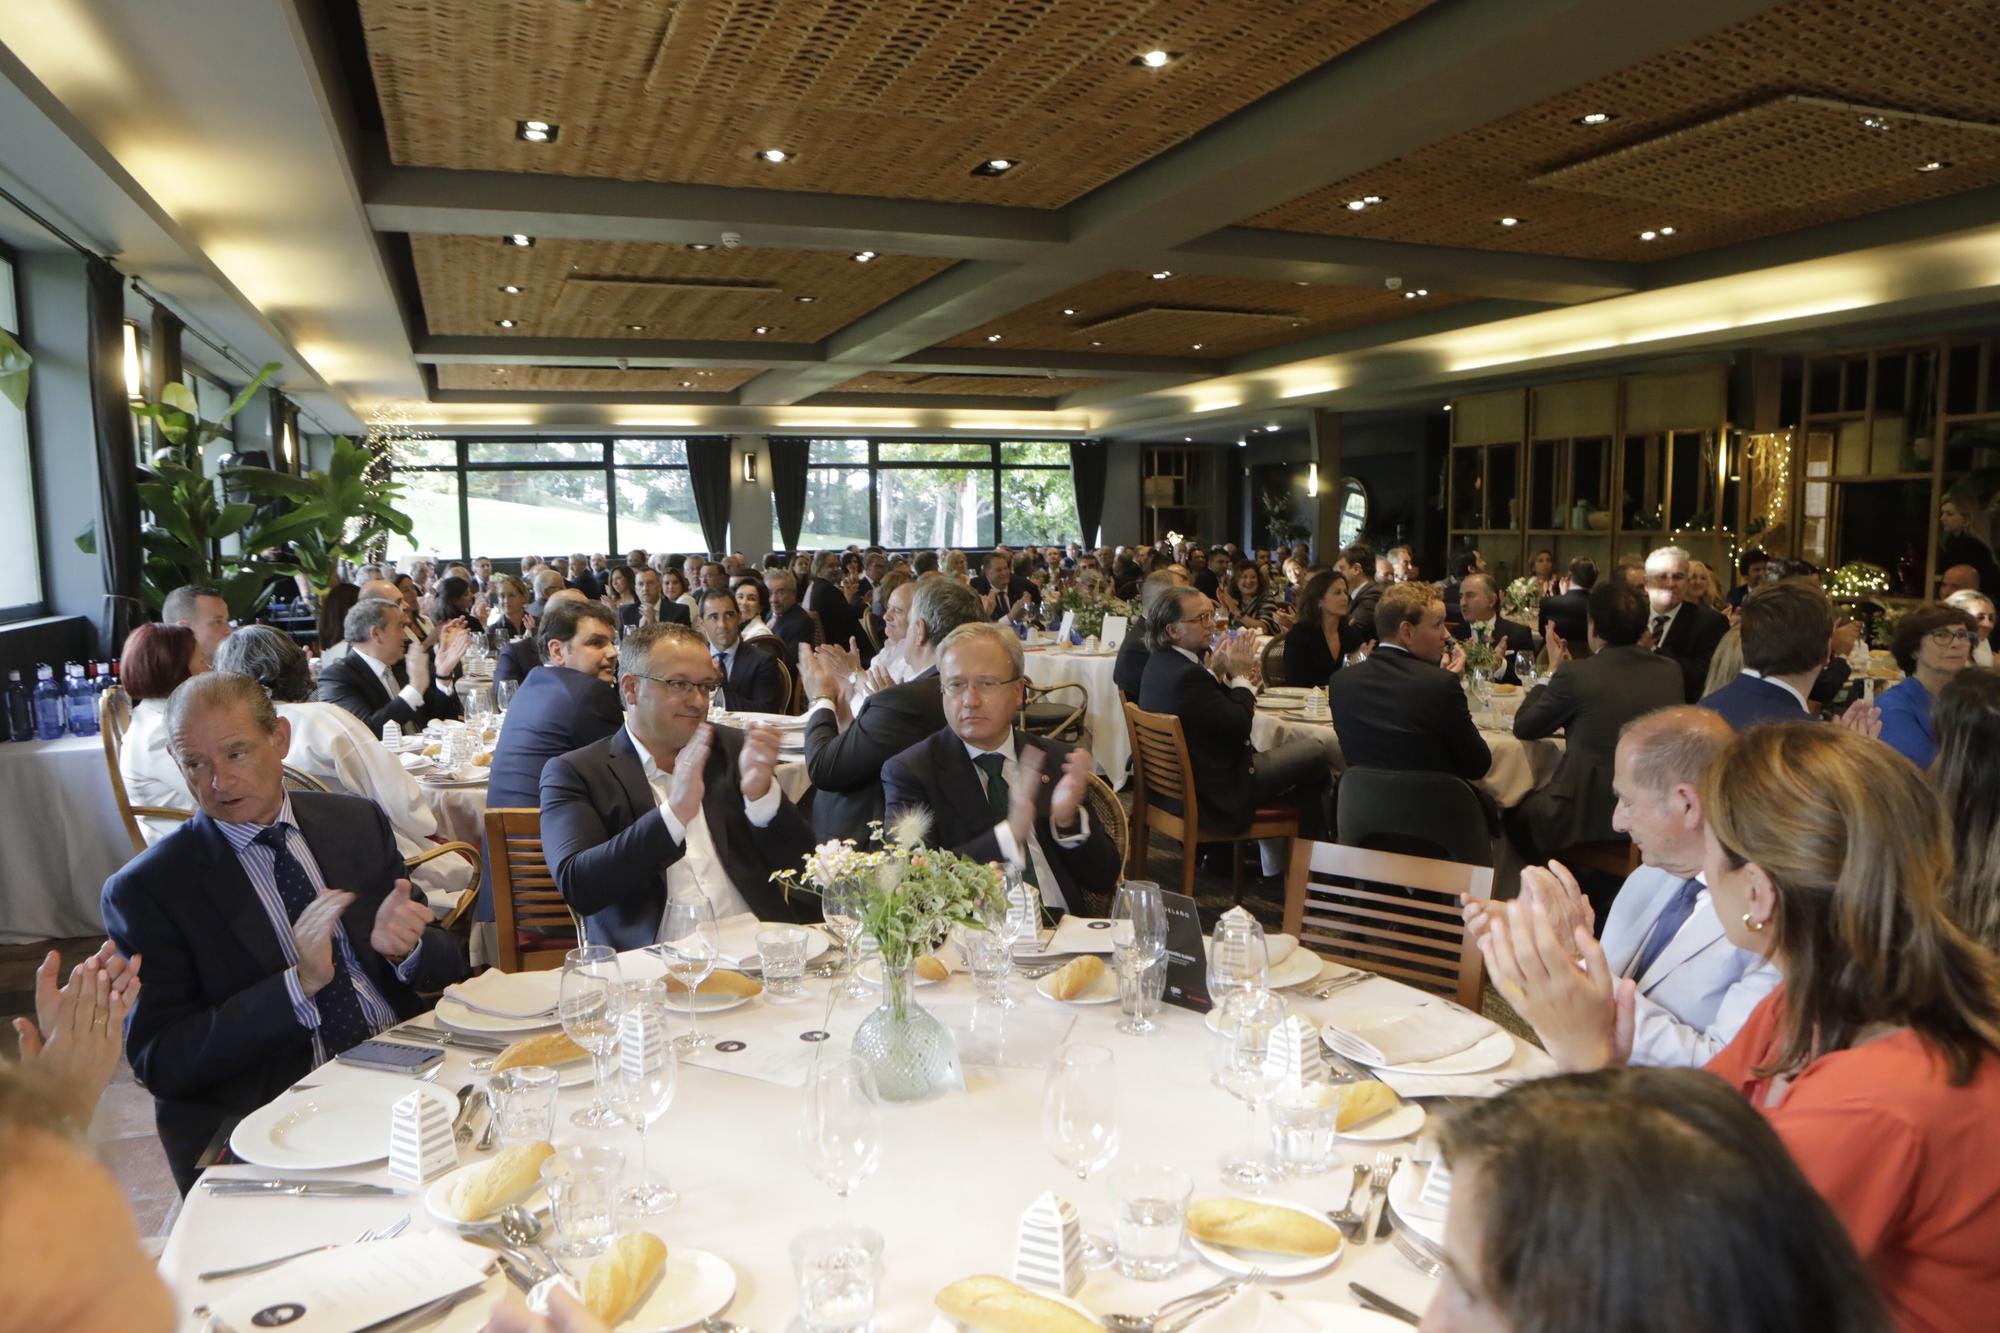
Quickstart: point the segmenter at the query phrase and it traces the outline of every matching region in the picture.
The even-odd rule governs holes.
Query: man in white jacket
[[[1632,837],[1644,863],[1626,879],[1608,914],[1599,940],[1613,975],[1633,981],[1636,993],[1631,1064],[1700,1067],[1730,1042],[1752,1010],[1781,979],[1772,964],[1727,942],[1700,874],[1705,850],[1700,786],[1706,770],[1736,734],[1720,715],[1699,707],[1677,706],[1648,713],[1627,725],[1617,745],[1613,782],[1617,803],[1612,825]],[[1465,916],[1475,935],[1483,933],[1489,912],[1505,910],[1517,918],[1539,906],[1564,942],[1592,924],[1592,909],[1566,868],[1554,861],[1546,868],[1523,868],[1521,896],[1510,903],[1467,903]]]

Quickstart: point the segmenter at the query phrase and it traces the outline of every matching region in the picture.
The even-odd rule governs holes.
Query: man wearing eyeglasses
[[[789,688],[776,651],[746,642],[740,637],[741,615],[732,593],[711,588],[699,593],[700,627],[721,678],[724,707],[733,711],[769,713],[784,712],[789,702]]]
[[[938,674],[946,727],[889,760],[883,771],[884,804],[891,818],[907,807],[922,806],[931,814],[931,842],[982,861],[998,861],[1015,867],[1051,910],[1082,913],[1090,909],[1089,890],[1108,892],[1117,882],[1120,855],[1108,835],[1090,821],[1084,805],[1093,763],[1084,749],[1016,730],[1014,722],[1023,701],[1023,656],[1019,638],[1005,627],[979,619],[950,631],[938,646]]]
[[[780,739],[775,729],[757,726],[742,730],[707,723],[708,706],[722,679],[702,637],[679,625],[656,625],[632,631],[618,651],[619,693],[627,711],[624,725],[610,737],[551,760],[541,776],[542,839],[548,863],[564,900],[583,918],[589,940],[623,950],[656,943],[670,891],[687,886],[707,896],[718,919],[748,911],[763,920],[793,920],[817,914],[803,902],[792,903],[769,879],[774,871],[797,867],[813,847],[812,830],[774,781]]]

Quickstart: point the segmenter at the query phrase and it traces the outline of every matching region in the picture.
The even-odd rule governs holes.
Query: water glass
[[[881,1108],[872,1073],[859,1059],[849,1058],[824,1060],[811,1071],[803,1094],[799,1140],[810,1172],[844,1198],[877,1168],[882,1152],[884,1131]]]
[[[861,955],[855,944],[861,934],[866,894],[864,886],[859,881],[843,880],[827,886],[822,893],[822,911],[824,923],[842,947],[845,979],[834,993],[837,999],[873,1000],[873,992],[856,974]]]
[[[1011,949],[1003,936],[994,930],[960,926],[955,929],[957,945],[975,984],[978,999],[1001,1009],[1015,1007],[1005,994],[1006,981],[1012,971],[1013,963]]]
[[[1120,1142],[1117,1089],[1113,1054],[1108,1047],[1074,1042],[1059,1049],[1045,1083],[1042,1107],[1042,1124],[1045,1143],[1057,1161],[1083,1181],[1115,1158]],[[1109,1266],[1116,1251],[1100,1236],[1084,1235],[1084,1261],[1092,1268]]]
[[[1269,1099],[1272,1149],[1275,1167],[1286,1176],[1299,1177],[1324,1173],[1339,1162],[1335,1130],[1342,1085],[1316,1082],[1292,1088]]]
[[[588,945],[567,951],[560,983],[558,1011],[564,1033],[593,1056],[593,1099],[591,1105],[572,1114],[572,1123],[586,1129],[603,1129],[623,1123],[608,1101],[612,1052],[617,1045],[619,1008],[622,1000],[622,975],[615,950],[603,945]]]
[[[681,1052],[692,1052],[706,1045],[710,1038],[699,1030],[698,1015],[701,1001],[697,991],[716,966],[719,953],[719,937],[711,900],[697,887],[680,887],[671,891],[662,927],[660,943],[655,946],[678,993],[686,998],[690,1030],[676,1039],[675,1045]]]
[[[783,924],[759,927],[756,937],[766,996],[770,998],[789,998],[801,994],[808,940],[807,932],[801,927]]]
[[[1266,1063],[1272,1034],[1287,1014],[1284,1002],[1266,989],[1232,996],[1220,1018],[1227,1044],[1218,1077],[1222,1087],[1247,1105],[1251,1115],[1251,1137],[1246,1153],[1225,1155],[1220,1167],[1224,1184],[1255,1194],[1272,1185],[1276,1177],[1269,1162],[1260,1122],[1260,1107],[1275,1087],[1277,1075]]]
[[[655,1174],[650,1165],[648,1129],[669,1109],[677,1088],[679,1060],[669,1034],[670,1018],[665,980],[656,978],[626,984],[620,1026],[619,1078],[613,1083],[613,1107],[639,1130],[641,1150],[639,1170],[622,1197],[628,1208],[649,1216],[668,1210],[679,1200],[664,1175]]]
[[[1115,1171],[1112,1181],[1117,1268],[1122,1275],[1144,1281],[1161,1280],[1179,1270],[1192,1180],[1186,1172],[1171,1166],[1132,1166]]]
[[[1231,912],[1218,919],[1211,944],[1207,979],[1212,1003],[1216,1008],[1223,1008],[1231,996],[1265,989],[1268,984],[1268,955],[1262,925],[1246,913]]]
[[[540,1066],[525,1066],[502,1071],[491,1076],[489,1083],[497,1131],[503,1147],[526,1142],[546,1141],[553,1138],[559,1079],[558,1070]]]
[[[837,1225],[810,1229],[791,1240],[790,1253],[798,1285],[800,1321],[809,1333],[845,1333],[872,1328],[883,1245],[880,1233],[864,1228]]]
[[[1150,881],[1130,880],[1118,889],[1110,914],[1114,964],[1123,1019],[1117,1029],[1129,1035],[1146,1035],[1158,1029],[1150,1017],[1164,992],[1166,926],[1159,886]]]
[[[541,1177],[549,1195],[556,1253],[569,1258],[590,1258],[602,1252],[618,1236],[619,1186],[625,1155],[614,1149],[586,1146],[571,1146],[558,1149],[541,1167]]]

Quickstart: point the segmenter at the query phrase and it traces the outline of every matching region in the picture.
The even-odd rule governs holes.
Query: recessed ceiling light
[[[1299,280],[1301,281],[1295,281],[1294,285],[1300,287],[1308,287],[1312,285],[1309,281]]]
[[[509,295],[520,294],[523,290],[520,286],[512,284],[505,284],[498,289],[504,293]]]
[[[1003,335],[997,334],[986,335],[986,340],[990,343],[994,343],[1002,340]]]
[[[1192,437],[1184,437],[1184,442],[1188,443],[1192,443]]]
[[[560,132],[560,127],[550,122],[542,120],[529,119],[517,121],[517,139],[533,143],[547,143],[555,141]]]
[[[1888,131],[1891,127],[1890,122],[1883,117],[1871,115],[1862,118],[1860,123],[1863,128],[1877,132]]]
[[[1363,203],[1369,206],[1378,205],[1385,201],[1382,196],[1371,194],[1363,196]]]
[[[1161,49],[1153,49],[1133,58],[1130,63],[1147,68],[1155,69],[1162,68],[1180,58],[1180,54]]]
[[[513,233],[504,238],[506,244],[521,248],[532,248],[535,243],[535,238],[524,233]]]
[[[684,380],[679,382],[679,387],[686,388],[691,387],[691,381]]]
[[[1367,206],[1365,202],[1359,199],[1355,199],[1347,202],[1346,207],[1349,211],[1359,212],[1364,210]]]
[[[511,328],[516,327],[517,321],[509,318],[504,318],[496,321],[497,326],[503,328]]]
[[[1579,116],[1573,123],[1586,126],[1597,126],[1607,123],[1615,118],[1613,114],[1600,111],[1595,111]]]
[[[1078,312],[1073,308],[1064,308],[1061,313],[1065,316],[1073,316]]]
[[[1267,433],[1275,433],[1281,430],[1280,424],[1270,423],[1264,428]]]
[[[869,250],[864,250],[855,253],[851,256],[854,262],[863,263],[869,263],[877,257],[876,252]]]
[[[774,326],[762,325],[755,327],[754,333],[758,335],[766,335],[773,331]]]
[[[1247,447],[1247,438],[1239,438],[1236,443],[1239,448],[1243,447]]]
[[[1649,229],[1638,232],[1638,238],[1643,242],[1651,242],[1658,238],[1658,232],[1654,230]]]
[[[798,303],[813,303],[818,299],[814,296],[810,295],[798,295],[793,299]]]
[[[759,160],[771,164],[781,164],[791,159],[793,155],[787,150],[780,148],[766,148],[758,151],[756,155]]]
[[[1521,220],[1518,217],[1510,216],[1506,216],[1498,219],[1499,225],[1505,228],[1512,228],[1518,226]]]
[[[1098,347],[1103,345],[1100,340],[1091,340],[1089,346]]]
[[[1191,344],[1191,349],[1198,351],[1204,349],[1204,344],[1199,342]]]
[[[1948,164],[1938,160],[1930,160],[1918,166],[1917,171],[1921,173],[1930,173],[1939,171],[1945,168]]]
[[[1658,229],[1660,236],[1664,237],[1674,235],[1677,229],[1671,226],[1664,226]]]
[[[1151,276],[1154,280],[1166,280],[1173,276],[1171,270],[1160,270],[1152,273]]]
[[[1453,409],[1453,404],[1447,403],[1443,405],[1442,411],[1451,412]]]
[[[691,251],[706,251],[712,248],[711,243],[689,243],[684,247]]]
[[[627,331],[637,332],[644,331],[646,326],[642,324],[632,323],[624,326]]]
[[[975,176],[996,177],[1006,174],[1019,165],[1019,160],[1004,158],[992,158],[984,161],[974,167],[970,174]]]

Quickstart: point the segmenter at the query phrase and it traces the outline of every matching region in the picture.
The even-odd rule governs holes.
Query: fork
[[[1358,970],[1336,976],[1312,988],[1309,993],[1315,998],[1324,999],[1340,991],[1359,984],[1372,978],[1375,974]]]
[[[1158,1324],[1178,1311],[1223,1293],[1227,1289],[1246,1281],[1253,1282],[1263,1279],[1264,1270],[1256,1269],[1244,1279],[1226,1277],[1210,1286],[1166,1302],[1148,1315],[1110,1313],[1099,1316],[1100,1320],[1115,1333],[1147,1333]]]
[[[197,1275],[197,1280],[204,1282],[220,1280],[265,1271],[304,1256],[341,1247],[337,1242],[308,1248],[247,1265],[202,1272]],[[412,1217],[406,1214],[395,1222],[379,1228],[366,1229],[356,1237],[352,1245],[392,1238],[407,1227]]]
[[[1393,1160],[1389,1152],[1377,1152],[1369,1180],[1369,1200],[1366,1216],[1360,1237],[1361,1243],[1366,1244],[1372,1240],[1382,1214],[1386,1209],[1388,1184],[1393,1170]]]
[[[1441,1261],[1428,1255],[1405,1228],[1392,1231],[1390,1238],[1392,1244],[1410,1263],[1427,1276],[1436,1277],[1442,1272]]]

